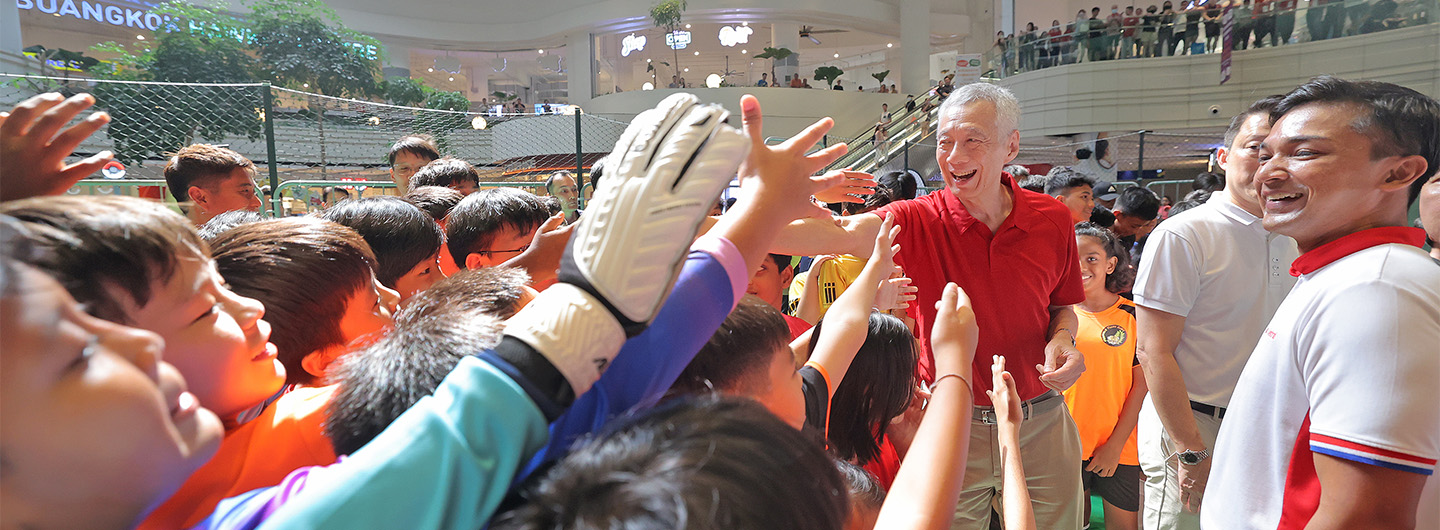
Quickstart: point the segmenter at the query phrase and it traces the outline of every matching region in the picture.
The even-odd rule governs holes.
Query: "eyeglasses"
[[[522,253],[527,250],[531,246],[527,244],[527,245],[517,249],[501,250],[489,250],[479,251],[475,253],[487,255],[504,254],[508,253],[515,254]]]

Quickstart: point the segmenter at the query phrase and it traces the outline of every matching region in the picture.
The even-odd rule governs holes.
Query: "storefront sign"
[[[643,50],[646,44],[647,38],[644,36],[637,36],[632,33],[622,39],[622,48],[621,55],[627,57],[630,53]]]
[[[958,54],[955,73],[954,86],[962,86],[980,81],[982,72],[982,54]]]
[[[43,13],[114,26],[156,31],[172,23],[172,17],[138,9],[89,0],[16,0],[16,7],[21,10],[37,10]],[[213,37],[221,36],[231,38],[241,42],[249,42],[253,36],[249,30],[212,24],[208,27],[193,21],[187,21],[188,31]],[[379,47],[371,44],[352,42],[346,44],[373,60],[378,59]]]
[[[691,43],[691,33],[687,31],[680,31],[676,31],[666,35],[666,44],[673,49],[677,50],[684,49]]]

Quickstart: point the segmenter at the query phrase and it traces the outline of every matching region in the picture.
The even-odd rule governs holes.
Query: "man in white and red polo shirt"
[[[1294,238],[1302,255],[1291,266],[1298,281],[1262,335],[1239,380],[1217,442],[1214,466],[1201,506],[1202,527],[1215,529],[1288,528],[1437,528],[1437,489],[1432,475],[1440,452],[1440,277],[1440,269],[1420,248],[1425,234],[1407,223],[1407,208],[1440,164],[1440,103],[1417,92],[1393,84],[1318,77],[1298,87],[1280,102],[1261,152],[1263,164],[1253,180],[1263,204],[1265,229]]]

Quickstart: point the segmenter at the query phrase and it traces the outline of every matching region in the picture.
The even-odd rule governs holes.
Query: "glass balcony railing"
[[[1217,0],[1209,4],[1180,12],[1143,13],[1076,20],[998,39],[984,57],[986,77],[998,78],[1061,65],[1111,60],[1220,53],[1223,47],[1222,32],[1223,11]],[[1232,3],[1231,10],[1235,19],[1231,37],[1233,51],[1333,39],[1435,23],[1440,12],[1440,0],[1373,0],[1362,2],[1335,0],[1298,7],[1298,0],[1271,1],[1252,6],[1248,0],[1244,4]]]

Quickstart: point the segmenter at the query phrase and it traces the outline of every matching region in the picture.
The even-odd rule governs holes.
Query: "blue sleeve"
[[[598,430],[610,419],[638,407],[650,407],[660,399],[724,320],[736,302],[732,280],[720,260],[703,251],[691,250],[672,292],[651,324],[644,332],[628,340],[594,387],[575,402],[550,428],[550,442],[537,454],[516,479],[517,484],[544,463],[562,458],[576,439]]]
[[[310,470],[303,489],[287,499],[259,528],[450,528],[471,530],[487,523],[521,465],[547,440],[544,416],[524,388],[489,361],[466,356],[445,379],[433,395],[419,401],[366,446],[338,464]]]

